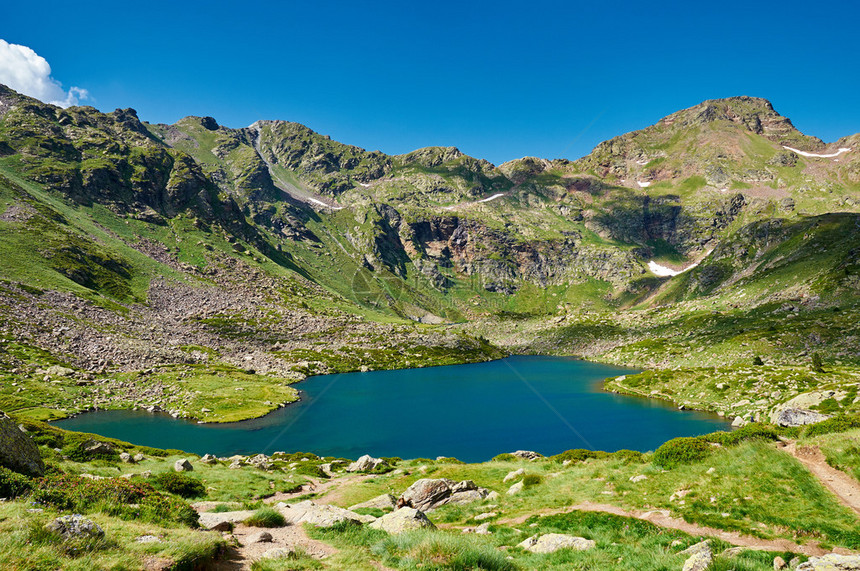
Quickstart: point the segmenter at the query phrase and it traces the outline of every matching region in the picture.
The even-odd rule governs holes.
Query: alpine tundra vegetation
[[[295,122],[260,120],[243,129],[226,128],[211,117],[186,117],[171,125],[146,123],[131,109],[59,108],[0,86],[0,410],[0,545],[0,558],[9,569],[690,569],[860,569],[860,154],[860,134],[828,144],[802,133],[764,99],[743,96],[711,100],[667,116],[649,127],[608,140],[577,161],[524,158],[496,165],[441,146],[393,156],[338,142]],[[652,452],[573,449],[551,457],[528,451],[505,451],[481,464],[454,459],[338,458],[293,450],[233,457],[198,456],[59,429],[46,422],[97,409],[143,409],[210,424],[261,417],[300,398],[293,384],[311,375],[489,361],[513,354],[575,356],[643,371],[606,379],[605,389],[719,414],[737,429],[671,440]]]

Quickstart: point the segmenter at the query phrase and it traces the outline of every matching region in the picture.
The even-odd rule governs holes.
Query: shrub
[[[540,475],[536,474],[524,474],[522,481],[524,487],[531,487],[542,483],[543,479]]]
[[[118,461],[118,452],[110,445],[98,450],[87,450],[86,448],[100,441],[89,439],[87,440],[79,440],[69,443],[62,449],[62,453],[71,460],[77,462],[87,462],[99,459],[101,460]]]
[[[612,457],[618,459],[622,461],[626,464],[633,463],[639,463],[643,462],[645,458],[642,452],[631,450],[625,449],[621,449],[611,454]]]
[[[274,527],[282,527],[287,524],[283,515],[272,508],[268,507],[264,507],[257,510],[253,515],[246,519],[244,523],[249,526],[258,527],[265,527],[269,528]]]
[[[502,453],[492,458],[492,461],[502,461],[506,462],[513,461],[517,460],[517,457],[510,453]]]
[[[860,428],[860,415],[840,415],[815,424],[810,425],[804,429],[803,436],[808,437],[812,437],[830,433],[843,432],[855,428]]]
[[[602,451],[595,451],[584,449],[572,449],[550,457],[550,459],[560,463],[569,460],[572,462],[581,462],[588,459],[597,458],[605,458],[609,456],[609,453]]]
[[[774,441],[778,439],[778,435],[777,431],[774,427],[758,423],[750,423],[736,430],[729,432],[722,431],[713,433],[700,437],[706,441],[720,444],[724,446],[734,446],[746,441],[755,440],[761,440]]]
[[[755,366],[761,366],[764,364],[760,356],[754,356],[752,364]]]
[[[80,513],[98,511],[124,519],[137,519],[154,523],[175,522],[196,527],[198,518],[196,511],[183,500],[160,493],[147,483],[119,478],[93,480],[67,475],[47,476],[38,480],[31,496],[33,501],[62,510],[73,510]]]
[[[0,497],[11,499],[26,494],[32,489],[33,483],[31,479],[25,476],[12,471],[4,467],[0,467]]]
[[[696,462],[704,459],[710,455],[712,447],[705,439],[697,437],[680,437],[668,441],[659,447],[655,452],[652,459],[654,463],[665,468],[671,468],[681,464],[686,464]]]
[[[182,473],[174,472],[167,472],[156,475],[152,479],[153,485],[157,489],[171,493],[186,498],[196,498],[206,495],[206,487],[200,480]]]

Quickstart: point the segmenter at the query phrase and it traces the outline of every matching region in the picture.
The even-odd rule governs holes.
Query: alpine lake
[[[657,400],[603,392],[602,380],[638,371],[562,357],[514,356],[491,362],[412,369],[347,373],[312,377],[295,385],[300,390],[301,400],[258,419],[222,424],[204,424],[146,411],[117,410],[89,412],[54,423],[61,428],[112,437],[137,444],[219,456],[299,451],[352,459],[365,455],[411,458],[446,456],[469,462],[485,461],[503,452],[529,449],[549,456],[573,448],[612,451],[623,449],[650,451],[673,437],[693,436],[730,428],[728,421],[713,414],[679,410],[671,404]]]

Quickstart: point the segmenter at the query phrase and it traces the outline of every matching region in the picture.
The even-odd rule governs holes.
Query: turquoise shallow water
[[[301,400],[259,419],[227,424],[199,424],[141,411],[97,411],[55,423],[62,428],[100,434],[144,445],[220,455],[304,451],[353,459],[367,452],[376,456],[424,457],[453,456],[465,461],[485,461],[500,453],[520,449],[533,450],[549,455],[573,448],[652,450],[670,438],[730,429],[728,423],[715,415],[681,410],[660,401],[602,392],[601,380],[634,371],[562,357],[513,356],[502,360],[485,363],[401,370],[316,376],[295,385],[301,392]]]

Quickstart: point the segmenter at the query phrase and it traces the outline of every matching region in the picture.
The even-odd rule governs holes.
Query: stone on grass
[[[393,512],[385,515],[372,522],[368,527],[385,531],[390,534],[397,534],[418,529],[426,528],[435,529],[434,525],[423,512],[417,509],[405,507]]]
[[[535,553],[552,553],[559,550],[568,548],[581,551],[590,549],[596,547],[596,542],[591,540],[566,534],[561,534],[552,533],[539,536],[535,535],[528,538],[518,545],[528,551]]]
[[[505,483],[515,479],[520,476],[524,475],[524,469],[520,468],[520,469],[513,471],[510,472],[504,477],[503,482]]]
[[[193,471],[193,467],[190,462],[186,459],[179,459],[174,464],[174,470],[177,472],[189,471]]]
[[[362,515],[336,506],[323,504],[319,505],[309,500],[293,504],[279,503],[274,506],[284,517],[286,522],[292,524],[308,523],[315,526],[324,527],[329,527],[344,521],[356,523],[368,523],[377,519],[372,516]]]
[[[35,477],[43,476],[45,468],[37,446],[30,436],[24,433],[13,420],[4,413],[0,411],[0,465],[16,472]]]
[[[261,531],[256,533],[249,536],[246,541],[247,544],[264,543],[273,542],[273,537],[270,532],[265,531]]]
[[[396,506],[396,498],[390,494],[386,493],[361,503],[349,507],[350,510],[363,509],[370,509],[393,510]]]
[[[647,479],[647,475],[643,475],[639,474],[641,475],[634,476],[629,479],[630,482],[637,483],[639,482]]]
[[[122,452],[119,454],[119,458],[122,462],[127,463],[134,463],[134,460],[130,454],[126,452]]]
[[[510,454],[520,459],[531,460],[535,460],[544,456],[536,452],[532,451],[520,450],[515,451]]]
[[[781,557],[778,556],[774,558],[773,563],[773,568],[775,571],[779,571],[786,568],[787,566],[787,562],[786,564],[785,560]]]
[[[524,482],[520,481],[510,487],[506,493],[508,495],[515,495],[522,491],[524,487]]]
[[[255,512],[251,510],[240,510],[242,511],[220,512],[205,512],[199,514],[199,523],[201,527],[208,530],[223,531],[230,531],[234,524],[242,522],[252,516]]]
[[[209,465],[213,465],[217,463],[218,461],[217,457],[211,454],[205,454],[202,458],[201,456],[200,462]]]
[[[458,482],[445,478],[438,479],[419,479],[403,492],[396,505],[404,507],[411,507],[428,512],[446,504],[465,504],[484,499],[489,495],[489,490],[478,487],[472,480],[465,480]]]
[[[804,409],[794,408],[788,408],[779,412],[776,419],[776,425],[784,427],[796,427],[821,422],[833,417],[832,416]]]
[[[145,455],[141,453],[138,453],[134,455],[133,459],[135,463],[141,462],[141,461],[145,460]]]
[[[152,535],[143,535],[136,538],[135,542],[144,544],[155,543],[159,543],[162,541],[159,537]]]
[[[45,529],[51,532],[56,533],[62,536],[64,540],[85,536],[87,537],[98,538],[104,537],[105,533],[99,525],[80,515],[76,514],[58,517],[51,522],[45,525]]]
[[[840,555],[832,553],[819,557],[810,557],[808,561],[800,564],[796,567],[797,571],[860,571],[860,556],[856,555]]]
[[[680,552],[679,555],[687,555],[688,557],[683,566],[682,571],[704,571],[709,567],[713,560],[713,554],[710,547],[710,542],[707,540],[696,544]]]
[[[367,472],[382,468],[383,469],[389,467],[389,464],[384,460],[379,458],[375,458],[369,455],[363,455],[357,460],[349,465],[346,469],[347,472]]]

